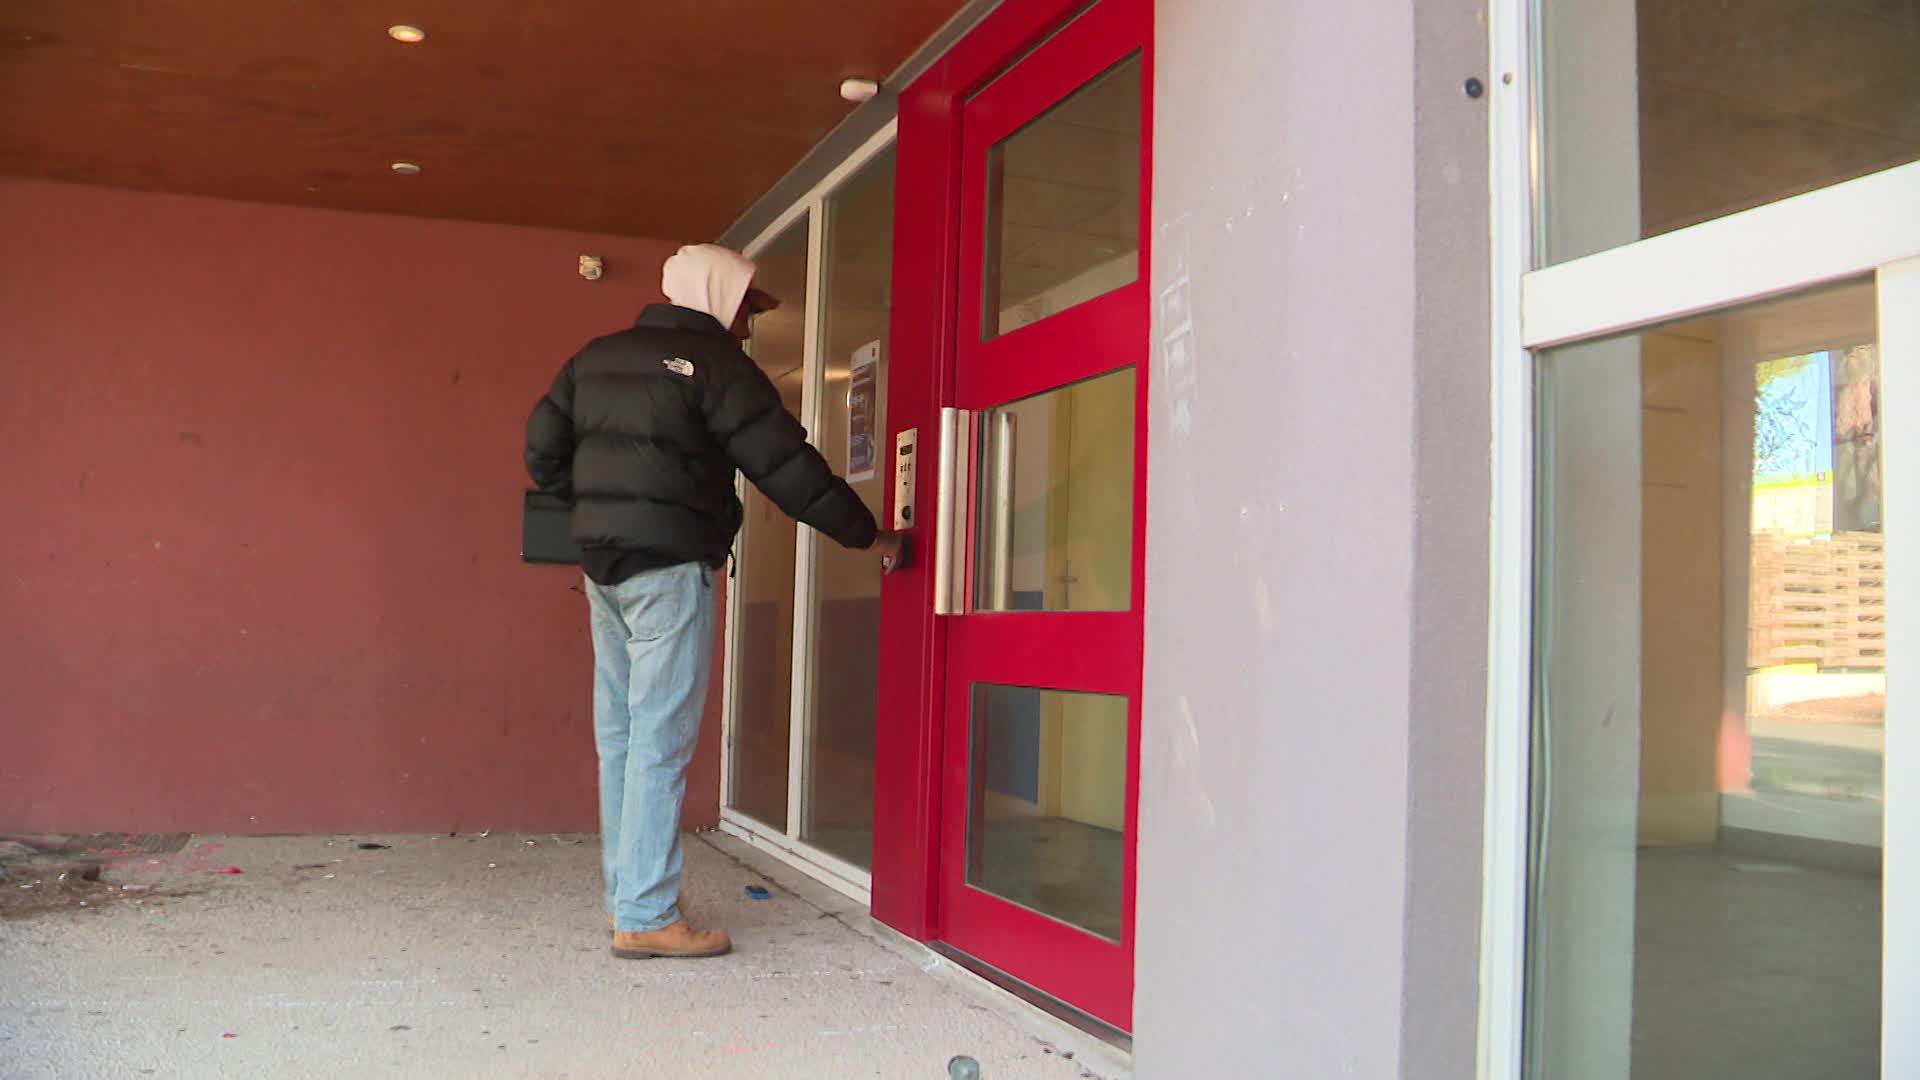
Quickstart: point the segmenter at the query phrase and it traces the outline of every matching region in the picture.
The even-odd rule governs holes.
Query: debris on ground
[[[745,894],[750,898],[756,900],[767,900],[770,896],[770,891],[763,886],[759,885],[747,885],[745,888]]]
[[[164,911],[161,902],[191,895],[189,890],[167,889],[145,884],[119,884],[70,876],[67,880],[43,879],[10,880],[0,888],[0,921],[14,921],[65,914],[76,917],[102,911],[123,904],[133,904],[153,913]]]
[[[103,881],[122,866],[143,870],[179,860],[189,838],[184,834],[109,834],[77,835],[51,834],[11,834],[0,836],[0,920],[18,920],[45,916],[90,914],[124,902],[141,905],[184,893],[166,893],[146,884]],[[162,910],[157,903],[145,910]]]
[[[360,842],[357,846],[359,850],[371,851],[378,850],[389,850],[392,845],[376,842],[368,841],[366,842]]]

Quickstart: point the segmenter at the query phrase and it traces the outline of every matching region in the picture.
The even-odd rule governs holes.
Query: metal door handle
[[[958,572],[959,547],[967,531],[961,517],[965,512],[971,429],[971,412],[944,406],[941,410],[936,502],[936,531],[934,561],[934,612],[938,615],[954,615],[965,611],[964,573]]]

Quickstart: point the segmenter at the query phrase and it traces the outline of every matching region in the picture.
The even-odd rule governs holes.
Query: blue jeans
[[[601,834],[607,908],[620,931],[652,931],[676,923],[683,859],[679,821],[685,790],[685,771],[696,746],[708,684],[715,627],[715,605],[710,570],[696,563],[642,573],[611,588],[586,580],[595,657],[594,724],[600,770]]]

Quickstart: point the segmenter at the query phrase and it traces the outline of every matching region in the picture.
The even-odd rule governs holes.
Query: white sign
[[[882,344],[875,340],[855,350],[851,357],[848,397],[848,430],[846,480],[853,483],[870,480],[876,475],[877,455],[875,432],[878,410],[878,369]]]

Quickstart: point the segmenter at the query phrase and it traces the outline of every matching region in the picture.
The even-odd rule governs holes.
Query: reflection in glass
[[[787,823],[790,711],[794,611],[795,523],[749,484],[743,496],[744,523],[737,545],[737,571],[732,587],[738,590],[735,612],[731,743],[729,748],[730,806],[768,825],[783,829]],[[797,415],[801,407],[808,222],[804,216],[757,255],[756,284],[783,300],[782,307],[756,317],[749,352],[778,388],[787,409]]]
[[[810,646],[802,839],[857,866],[870,867],[873,829],[874,748],[881,575],[877,558],[821,540],[813,544]],[[890,445],[886,438],[886,340],[890,295],[893,224],[894,153],[890,149],[865,166],[827,200],[822,275],[822,359],[825,391],[820,411],[819,446],[835,469],[843,473],[875,516],[881,519]]]
[[[988,151],[987,255],[983,336],[989,339],[1013,331],[1135,281],[1139,273],[1142,65],[1137,54],[1100,76]]]
[[[972,713],[967,883],[1008,900],[1117,942],[1122,935],[1128,699],[1120,696],[981,684],[975,686]]]
[[[1756,366],[1755,418],[1746,727],[1751,743],[1748,798],[1787,816],[1827,816],[1835,804],[1853,804],[1862,834],[1873,831],[1882,800],[1882,754],[1886,697],[1885,562],[1879,503],[1879,361],[1874,345],[1862,344],[1764,360]]]
[[[1801,2],[1781,0],[1543,0],[1541,70],[1548,257],[1556,263],[1920,159],[1920,7],[1910,3]]]
[[[976,608],[982,611],[1126,611],[1131,605],[1135,436],[1135,373],[1130,367],[983,412],[981,416],[979,526],[977,531]]]
[[[1878,364],[1871,283],[1838,287],[1545,354],[1540,365],[1541,502],[1535,884],[1529,952],[1529,1076],[1540,1078],[1878,1077],[1882,815],[1886,686]]]

